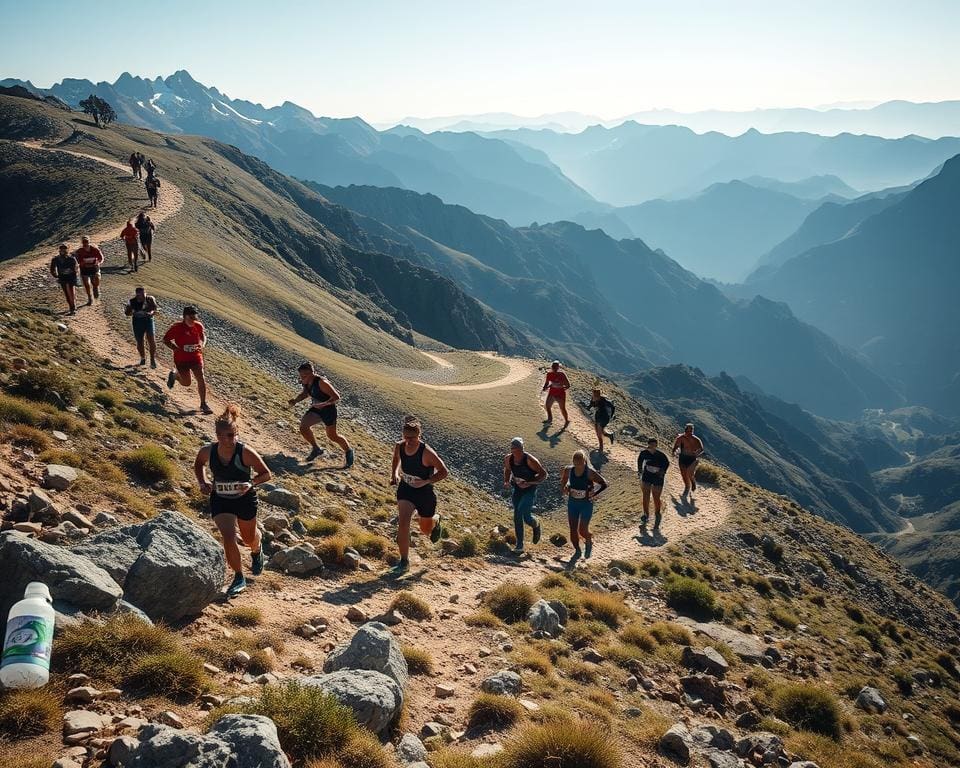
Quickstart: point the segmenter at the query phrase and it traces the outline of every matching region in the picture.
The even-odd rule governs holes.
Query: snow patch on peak
[[[221,105],[235,115],[243,120],[251,123],[256,125],[260,125],[263,121],[246,117],[238,112],[233,108],[229,105],[222,101],[218,101]]]

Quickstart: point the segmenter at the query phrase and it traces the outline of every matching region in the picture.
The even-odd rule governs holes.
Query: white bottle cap
[[[49,589],[45,583],[41,582],[31,582],[26,586],[24,597],[26,599],[34,597],[40,597],[48,602],[52,603],[52,598]]]

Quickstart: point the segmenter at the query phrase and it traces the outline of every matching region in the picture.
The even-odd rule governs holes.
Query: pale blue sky
[[[180,67],[231,96],[273,105],[289,99],[325,116],[360,115],[371,120],[501,111],[530,115],[569,109],[611,118],[647,108],[736,109],[777,106],[813,106],[841,101],[904,99],[928,101],[960,98],[960,3],[949,0],[702,0],[486,1],[470,3],[428,0],[315,2],[224,0],[162,0],[155,2],[0,0],[0,23],[4,31],[0,55],[0,77],[21,77],[43,87],[66,76],[112,81],[124,70],[145,76],[168,75]]]

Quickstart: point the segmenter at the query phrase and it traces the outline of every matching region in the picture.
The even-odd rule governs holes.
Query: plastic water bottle
[[[11,608],[7,623],[0,672],[0,681],[6,688],[40,688],[48,682],[50,661],[55,619],[51,596],[48,588],[43,582],[31,582],[26,586],[24,598]]]

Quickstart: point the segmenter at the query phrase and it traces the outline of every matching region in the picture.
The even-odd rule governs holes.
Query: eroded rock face
[[[399,715],[403,704],[403,690],[394,679],[380,672],[366,669],[341,669],[330,673],[302,678],[299,683],[318,688],[332,696],[342,704],[352,709],[359,724],[378,734],[385,733]]]

